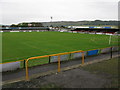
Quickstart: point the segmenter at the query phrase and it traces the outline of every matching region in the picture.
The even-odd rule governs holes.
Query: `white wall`
[[[10,63],[0,64],[0,67],[2,67],[2,71],[1,69],[0,72],[9,71],[15,70],[19,68],[20,68],[20,62],[14,62]]]

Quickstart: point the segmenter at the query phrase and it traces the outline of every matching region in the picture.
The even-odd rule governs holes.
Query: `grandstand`
[[[100,28],[88,27],[90,28],[74,28],[76,29],[70,31],[74,31],[81,32],[91,33],[95,33],[96,35],[96,33],[107,34],[108,33],[109,34],[113,34],[118,33],[119,29],[113,28],[108,27]]]
[[[26,32],[29,31],[49,31],[49,27],[1,27],[0,30],[4,32],[17,31],[21,32],[26,31]]]

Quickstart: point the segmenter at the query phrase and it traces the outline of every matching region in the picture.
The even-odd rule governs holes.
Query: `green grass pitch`
[[[67,52],[75,51],[80,50],[89,50],[101,48],[107,47],[111,46],[116,45],[118,44],[117,39],[116,35],[115,37],[111,39],[116,42],[110,44],[109,46],[109,35],[104,35],[86,34],[75,33],[59,32],[5,32],[3,33],[2,34],[2,62],[7,62],[19,60],[26,59],[30,57],[37,56],[47,55],[60,53]]]

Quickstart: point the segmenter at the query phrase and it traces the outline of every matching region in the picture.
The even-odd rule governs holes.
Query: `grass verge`
[[[118,58],[114,58],[109,60],[108,60],[97,63],[92,64],[82,67],[80,67],[84,70],[86,70],[96,74],[103,75],[107,77],[107,78],[111,80],[111,83],[108,85],[103,86],[106,88],[120,88],[120,86],[118,80],[118,65],[119,61]]]

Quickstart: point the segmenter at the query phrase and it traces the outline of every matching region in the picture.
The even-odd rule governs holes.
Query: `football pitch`
[[[89,50],[101,48],[105,48],[106,47],[118,45],[118,36],[112,36],[112,41],[110,45],[109,44],[109,35],[104,35],[86,34],[75,33],[61,32],[5,32],[3,33],[2,34],[2,62],[7,62],[20,60],[30,58],[28,57],[38,56],[54,54],[66,52],[76,51],[81,50]]]

